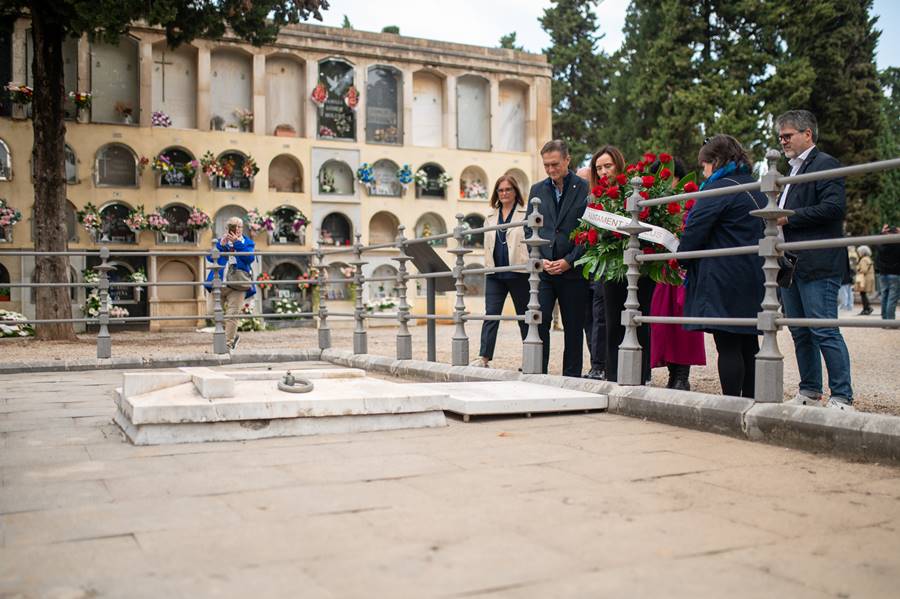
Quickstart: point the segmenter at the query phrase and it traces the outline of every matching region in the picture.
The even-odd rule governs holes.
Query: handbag
[[[235,268],[231,265],[227,268],[225,283],[228,288],[238,291],[248,291],[252,285],[252,278],[249,272]]]

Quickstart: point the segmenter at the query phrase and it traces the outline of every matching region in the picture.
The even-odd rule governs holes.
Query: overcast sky
[[[419,0],[413,2],[403,0],[329,0],[330,9],[323,14],[325,25],[340,26],[346,13],[355,29],[378,32],[386,25],[398,25],[402,35],[431,39],[450,41],[485,46],[497,46],[500,36],[513,31],[517,31],[517,42],[529,51],[538,52],[549,45],[549,39],[537,21],[550,2],[546,0]],[[900,43],[890,43],[900,32],[900,3],[896,0],[874,0],[874,13],[880,16],[878,26],[883,31],[876,59],[880,69],[889,66],[900,66]],[[622,28],[628,0],[603,0],[596,10],[601,30],[605,35],[600,44],[608,53],[616,50],[622,42]]]

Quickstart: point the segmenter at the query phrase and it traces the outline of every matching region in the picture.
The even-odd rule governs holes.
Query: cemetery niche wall
[[[373,66],[368,69],[366,103],[366,138],[368,142],[372,143],[402,145],[403,138],[401,122],[402,108],[402,75],[398,69],[385,66]]]
[[[104,206],[99,211],[101,223],[99,242],[122,243],[133,244],[137,242],[137,236],[135,232],[131,230],[126,223],[126,219],[129,215],[131,211],[131,207],[121,202],[111,202]]]
[[[321,228],[322,241],[323,245],[333,245],[337,246],[350,245],[353,241],[353,234],[352,225],[349,219],[343,214],[336,212],[332,212],[324,217]]]
[[[153,67],[152,72],[152,111],[165,113],[171,120],[173,128],[196,128],[197,68],[197,50],[190,45],[182,45],[175,49],[168,48],[165,41],[153,45],[152,52]]]
[[[491,150],[491,140],[490,87],[488,80],[482,77],[473,75],[464,75],[457,80],[457,132],[459,149],[480,150]]]
[[[297,219],[302,219],[302,223],[306,223],[306,220],[302,213],[295,207],[287,205],[283,205],[273,211],[272,216],[274,220],[274,229],[271,234],[271,243],[294,244],[306,244],[306,224],[299,224]]]
[[[327,59],[319,63],[319,72],[318,83],[312,97],[317,107],[317,139],[356,141],[356,108],[360,99],[355,84],[355,73],[353,65],[341,59]]]
[[[135,188],[139,186],[139,166],[137,154],[129,147],[119,143],[112,143],[101,147],[97,153],[95,168],[95,184],[99,187],[130,187]]]
[[[379,211],[371,217],[369,224],[369,244],[389,243],[395,241],[399,231],[399,220],[395,214],[387,211]]]
[[[375,162],[372,167],[373,176],[375,180],[373,184],[368,187],[369,196],[402,197],[403,187],[397,175],[399,169],[398,165],[393,161],[386,159],[382,159]]]
[[[289,192],[298,193],[302,192],[303,188],[302,165],[298,160],[289,154],[282,154],[275,157],[269,164],[268,175],[269,178],[268,185],[269,190],[281,193],[285,193]]]
[[[348,164],[340,160],[336,160],[332,159],[325,162],[320,169],[318,179],[318,189],[320,194],[331,195],[351,195],[355,194],[354,187],[355,175]]]
[[[430,212],[424,214],[418,219],[414,228],[415,236],[419,238],[443,234],[447,232],[446,225],[443,219],[436,213]],[[447,247],[446,239],[428,241],[430,245],[437,247]]]
[[[138,41],[128,36],[122,36],[116,46],[100,42],[94,42],[91,47],[91,89],[92,93],[91,112],[92,122],[115,123],[129,125],[137,124],[139,120],[140,100],[140,77],[138,47]]]
[[[216,49],[211,54],[211,74],[210,83],[211,117],[210,128],[214,130],[253,130],[252,115],[252,56],[241,51],[229,49]],[[251,113],[251,123],[242,122],[241,113]]]
[[[441,147],[443,143],[444,84],[444,79],[433,73],[424,70],[413,73],[412,139],[413,146],[430,147]]]
[[[303,132],[303,113],[304,103],[298,99],[306,97],[305,86],[305,70],[304,65],[293,57],[283,56],[266,56],[266,134],[271,135],[295,136]]]

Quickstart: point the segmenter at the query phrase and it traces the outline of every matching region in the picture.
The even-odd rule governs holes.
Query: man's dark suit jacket
[[[543,225],[538,232],[540,237],[552,242],[539,248],[544,259],[553,260],[565,259],[572,268],[559,276],[567,278],[582,278],[581,269],[574,266],[574,262],[582,256],[585,248],[574,244],[569,238],[570,234],[579,224],[579,220],[583,215],[587,206],[588,184],[571,170],[564,180],[564,190],[558,207],[556,200],[553,181],[549,178],[532,185],[528,198],[528,214],[532,211],[531,198],[537,197],[541,200],[540,211],[544,218]],[[530,236],[530,229],[525,232]]]
[[[843,237],[843,224],[846,212],[845,186],[843,177],[799,184],[791,184],[784,207],[795,211],[783,228],[785,240],[789,242],[837,238]],[[848,254],[845,247],[796,252],[799,258],[796,268],[796,276],[804,280],[816,280],[831,277],[839,277],[846,282],[849,270]],[[840,163],[832,156],[813,147],[797,174],[816,172],[841,167]]]

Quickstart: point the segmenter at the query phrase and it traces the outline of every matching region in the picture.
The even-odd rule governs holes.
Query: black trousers
[[[720,331],[712,331],[718,354],[717,367],[723,394],[733,396],[754,397],[755,377],[755,356],[759,349],[757,334],[743,334]]]
[[[606,324],[603,287],[603,281],[590,281],[588,285],[588,297],[585,314],[586,321],[584,326],[585,336],[590,355],[591,368],[595,370],[604,371],[606,364]]]
[[[529,290],[528,275],[516,273],[512,278],[499,278],[493,275],[486,275],[485,280],[485,314],[490,315],[501,315],[507,294],[511,296],[517,315],[523,315],[527,309],[529,297]],[[500,321],[483,321],[479,356],[492,360]],[[524,340],[527,334],[527,325],[522,321],[518,322],[522,339]]]
[[[585,313],[585,305],[587,301],[587,281],[580,277],[566,277],[559,275],[550,275],[540,274],[539,299],[542,315],[542,322],[539,328],[540,336],[543,343],[543,357],[542,372],[547,374],[550,354],[550,329],[554,305],[558,302],[564,331],[564,342],[562,374],[565,376],[580,377],[582,372],[583,348],[583,332]]]
[[[604,302],[606,321],[606,380],[616,382],[618,373],[618,348],[624,338],[625,328],[621,323],[621,316],[627,296],[627,281],[603,281]],[[643,350],[642,354],[641,383],[650,380],[650,327],[648,323],[638,326],[637,333],[639,342]],[[638,281],[638,299],[640,306],[640,310],[643,315],[649,315],[651,302],[656,283],[648,277],[640,277]]]

